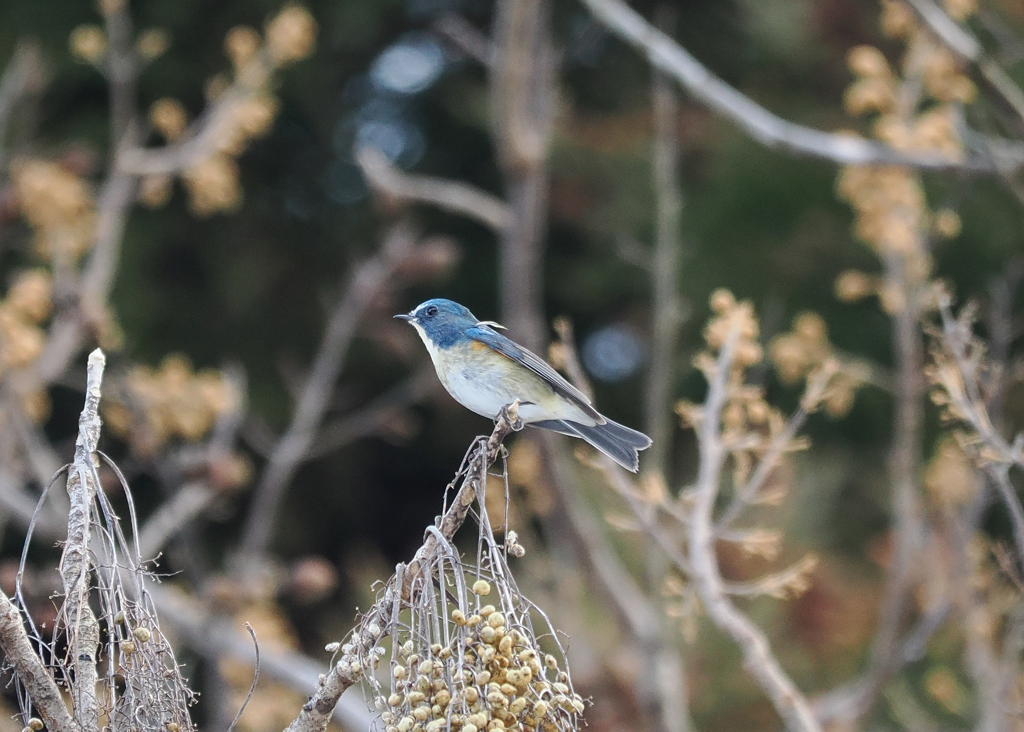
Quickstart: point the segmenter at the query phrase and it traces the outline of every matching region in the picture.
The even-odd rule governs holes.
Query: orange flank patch
[[[473,353],[484,356],[485,359],[491,355],[495,356],[499,356],[505,359],[513,360],[504,354],[477,340],[470,340],[470,348]]]

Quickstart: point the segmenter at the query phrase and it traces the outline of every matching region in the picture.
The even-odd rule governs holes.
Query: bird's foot
[[[521,431],[525,426],[518,413],[521,402],[516,398],[513,402],[502,407],[498,415],[497,422],[506,424],[511,431]]]

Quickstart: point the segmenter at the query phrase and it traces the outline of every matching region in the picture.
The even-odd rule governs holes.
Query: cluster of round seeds
[[[584,702],[571,688],[568,674],[559,668],[558,658],[538,650],[530,629],[512,627],[506,616],[492,605],[486,605],[469,615],[457,609],[451,612],[448,625],[451,639],[447,644],[434,643],[426,647],[409,639],[399,646],[392,664],[392,683],[389,697],[379,696],[377,700],[387,732],[438,732],[449,729],[464,732],[498,732],[515,730],[525,732],[554,732],[577,728],[578,716],[584,711]],[[479,579],[472,587],[477,596],[490,594],[490,583]]]

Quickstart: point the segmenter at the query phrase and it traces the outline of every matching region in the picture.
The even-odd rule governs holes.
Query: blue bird
[[[477,414],[495,419],[502,408],[516,400],[520,401],[519,416],[525,424],[581,438],[632,472],[638,471],[638,452],[653,444],[647,435],[607,419],[595,410],[587,396],[573,386],[542,359],[495,330],[502,327],[487,321],[480,321],[464,306],[446,299],[431,299],[421,304],[409,313],[394,316],[413,325],[428,350],[441,383],[456,401]]]

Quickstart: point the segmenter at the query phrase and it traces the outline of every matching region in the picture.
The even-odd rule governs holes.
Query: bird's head
[[[479,323],[476,317],[464,306],[447,299],[435,298],[422,303],[409,313],[396,315],[395,318],[407,321],[416,328],[425,342],[431,343],[440,348],[447,348],[466,338],[465,332]]]

